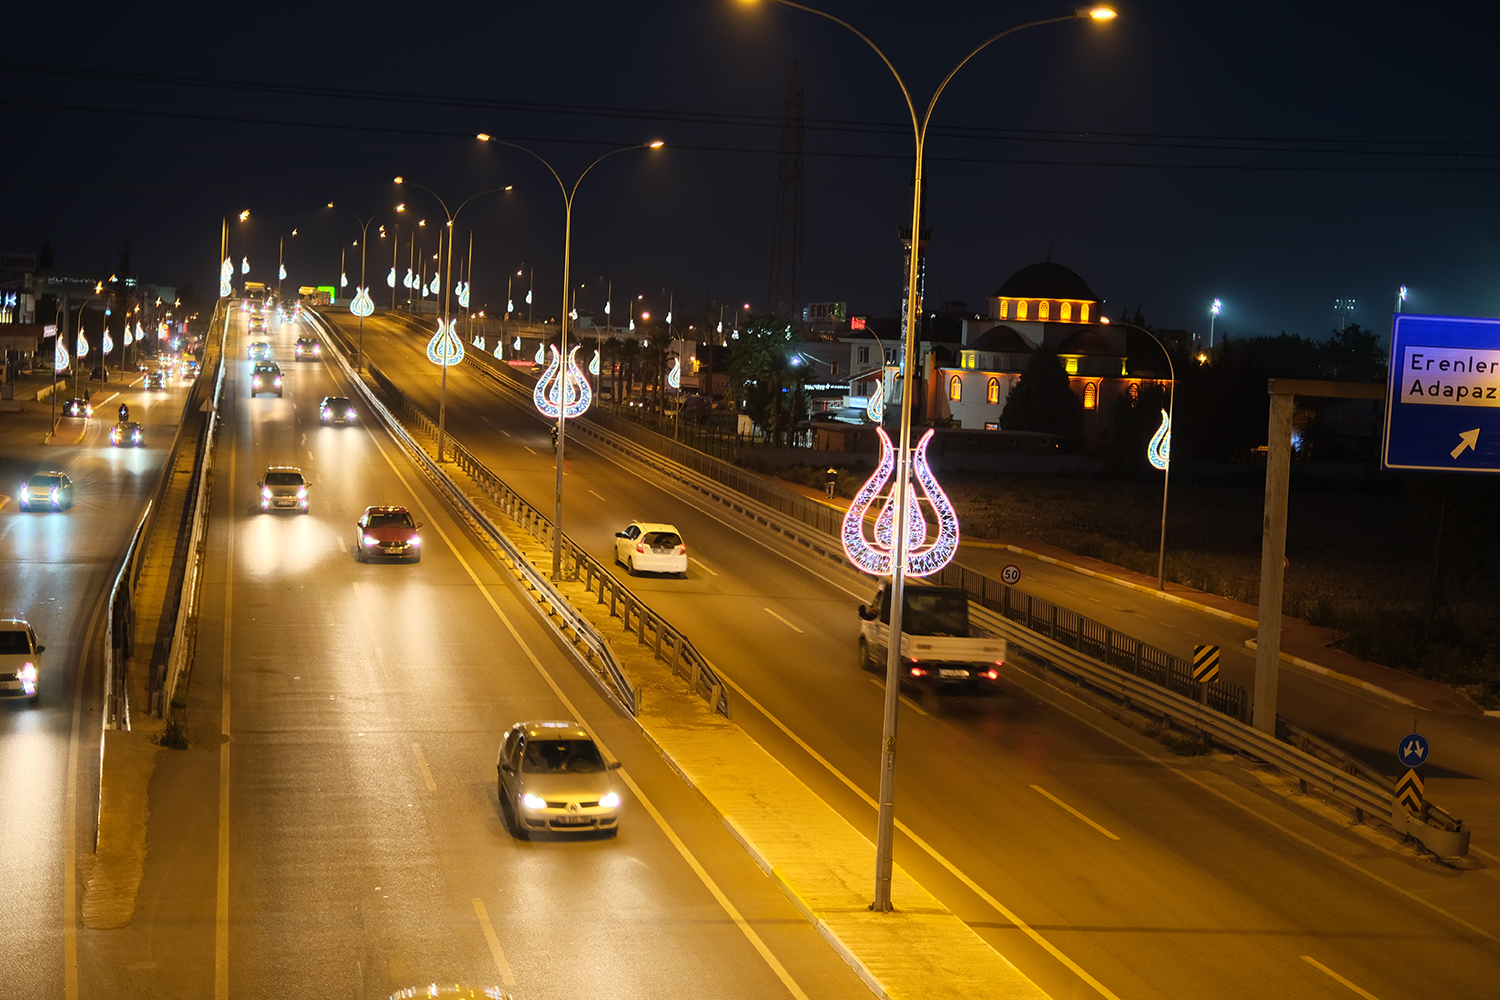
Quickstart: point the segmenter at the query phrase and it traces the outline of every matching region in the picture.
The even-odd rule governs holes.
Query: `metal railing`
[[[1215,711],[1241,722],[1250,720],[1250,700],[1248,692],[1240,686],[1219,682],[1204,684],[1192,679],[1192,663],[1087,617],[951,562],[929,580],[935,584],[963,588],[972,601],[1088,657],[1128,672],[1175,693],[1198,700]]]
[[[563,539],[563,571],[566,578],[583,582],[588,593],[597,593],[597,604],[609,603],[611,617],[621,617],[625,630],[635,633],[638,643],[650,645],[655,656],[664,661],[721,715],[730,715],[726,687],[691,641],[619,582],[601,564],[564,534]],[[567,618],[576,635],[593,648],[631,713],[638,711],[638,693],[622,671],[602,636],[505,537],[420,447],[411,442],[428,467],[446,483],[449,491],[487,535],[496,541],[527,576],[531,589],[542,592],[555,611]],[[493,504],[539,543],[551,545],[552,522],[496,475],[450,434],[448,440],[454,465],[465,472]],[[367,357],[365,366],[370,377],[417,432],[433,440],[437,433],[436,423]],[[323,320],[323,325],[347,352],[348,344],[337,329]],[[370,399],[390,418],[389,411],[371,395]]]

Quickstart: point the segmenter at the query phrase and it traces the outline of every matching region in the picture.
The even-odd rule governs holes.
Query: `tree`
[[[747,412],[774,444],[789,445],[793,439],[797,425],[806,411],[804,384],[808,375],[807,366],[793,363],[803,344],[801,336],[785,317],[768,314],[751,315],[734,347],[729,366],[729,377],[738,398],[745,400]]]
[[[1061,435],[1064,449],[1077,450],[1083,446],[1083,409],[1081,401],[1071,388],[1066,372],[1054,352],[1042,347],[1033,354],[1017,383],[1008,395],[1000,417],[1002,429],[1048,433]]]

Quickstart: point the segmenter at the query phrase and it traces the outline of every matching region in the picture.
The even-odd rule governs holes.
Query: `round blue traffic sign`
[[[1426,764],[1429,754],[1429,742],[1422,734],[1412,733],[1402,738],[1398,744],[1397,755],[1401,764],[1409,768],[1414,768]]]

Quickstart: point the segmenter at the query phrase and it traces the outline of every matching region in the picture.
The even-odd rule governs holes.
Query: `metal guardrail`
[[[608,594],[611,616],[622,616],[626,631],[634,631],[639,643],[652,645],[654,655],[665,661],[722,715],[730,715],[726,687],[690,641],[626,588],[565,534],[563,538],[564,572],[568,579],[582,580],[590,593],[597,592],[600,605]],[[541,593],[599,659],[632,714],[639,710],[639,695],[614,658],[606,640],[593,627],[488,519],[413,440],[410,444],[426,467],[444,483],[448,492],[477,525],[505,551],[527,578],[531,588]],[[551,545],[552,527],[550,520],[501,480],[450,434],[447,438],[453,460],[508,517],[539,542]],[[366,357],[366,367],[373,380],[422,435],[436,438],[436,423]],[[407,433],[372,393],[369,398],[403,434]],[[324,328],[348,350],[340,332],[320,316]],[[346,373],[368,393],[368,389],[341,357]]]
[[[188,630],[197,617],[197,601],[206,552],[205,537],[208,523],[209,483],[212,474],[216,435],[226,371],[228,313],[221,330],[213,392],[209,402],[211,407],[202,432],[194,482],[191,489],[193,507],[188,545],[188,563],[184,572],[170,649],[159,694],[153,706],[154,714],[165,716],[172,701],[189,655]]]
[[[1263,732],[1151,681],[1100,662],[988,607],[973,610],[974,620],[992,633],[1042,654],[1043,669],[1073,676],[1075,681],[1130,708],[1135,708],[1269,763],[1353,810],[1357,821],[1377,816],[1427,844],[1455,845],[1452,855],[1467,852],[1468,830],[1446,812],[1428,804],[1421,815],[1406,817],[1394,802],[1394,785],[1374,780],[1350,766],[1346,755],[1324,743],[1320,747],[1326,755],[1346,758],[1336,762]],[[1307,748],[1314,739],[1279,720],[1279,727]]]
[[[1194,680],[1190,662],[1087,617],[963,567],[951,564],[929,579],[935,584],[961,587],[978,604],[1078,652],[1196,701],[1239,722],[1249,722],[1251,705],[1249,694],[1242,686],[1219,682],[1204,684]]]

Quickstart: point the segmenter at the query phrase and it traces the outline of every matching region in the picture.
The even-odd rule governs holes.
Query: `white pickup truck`
[[[902,679],[905,683],[933,687],[946,692],[958,689],[968,692],[984,691],[996,687],[1008,650],[1006,640],[969,634],[968,596],[961,588],[906,585],[900,650]],[[881,585],[870,605],[860,605],[861,631],[858,647],[863,668],[884,674],[889,650],[890,586],[887,581]]]

